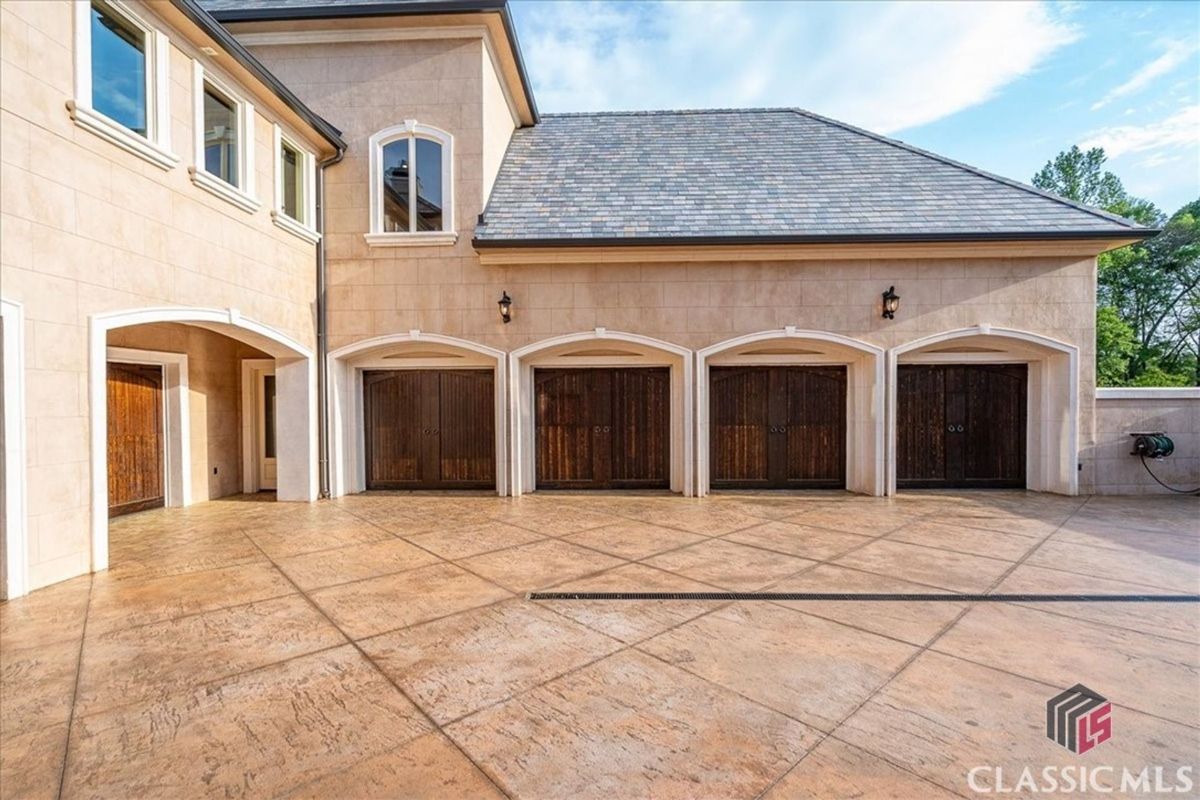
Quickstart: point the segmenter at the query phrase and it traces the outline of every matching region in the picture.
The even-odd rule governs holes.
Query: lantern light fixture
[[[900,296],[895,293],[895,287],[891,286],[888,290],[882,293],[882,318],[887,319],[894,319],[895,313],[899,308],[900,302]]]
[[[498,302],[499,311],[503,322],[506,324],[512,321],[512,300],[506,291],[502,291],[502,296]]]

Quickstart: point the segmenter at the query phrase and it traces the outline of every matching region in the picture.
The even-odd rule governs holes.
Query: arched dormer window
[[[392,126],[374,134],[370,139],[370,231],[365,238],[371,246],[395,246],[452,244],[456,239],[453,210],[453,137],[447,132],[408,119],[401,125]]]

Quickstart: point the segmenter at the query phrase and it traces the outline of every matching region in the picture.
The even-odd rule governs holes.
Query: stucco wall
[[[1131,455],[1133,441],[1130,432],[1165,432],[1175,443],[1175,453],[1164,460],[1147,460],[1149,467],[1159,479],[1178,488],[1195,488],[1200,486],[1200,389],[1100,389],[1096,401],[1095,494],[1169,494],[1146,471],[1138,457]]]
[[[260,102],[256,133],[256,186],[263,207],[250,214],[192,184],[187,170],[192,164],[192,57],[205,58],[179,33],[163,26],[172,41],[170,73],[171,147],[181,162],[166,172],[75,125],[64,104],[73,97],[73,26],[71,5],[63,0],[0,4],[0,207],[0,290],[5,298],[24,304],[28,353],[26,378],[30,576],[33,588],[82,573],[89,569],[89,472],[87,368],[88,317],[99,312],[171,305],[237,308],[244,314],[314,348],[314,246],[274,226],[269,216],[274,185],[271,118]],[[139,3],[129,5],[154,20]]]

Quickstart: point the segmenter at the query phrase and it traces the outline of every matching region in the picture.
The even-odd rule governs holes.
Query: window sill
[[[410,247],[452,245],[456,243],[458,236],[456,232],[450,231],[436,231],[411,233],[401,232],[371,233],[363,234],[367,244],[373,247]]]
[[[79,126],[160,168],[166,170],[173,168],[179,161],[179,157],[148,139],[133,132],[106,116],[86,107],[80,106],[74,100],[66,102],[67,108],[73,121]]]
[[[223,180],[205,171],[190,166],[189,172],[193,181],[196,185],[246,211],[252,213],[260,208],[261,204],[257,199],[232,186]]]
[[[298,237],[311,244],[317,243],[321,238],[321,234],[317,231],[307,226],[276,210],[271,211],[272,219],[276,226]]]

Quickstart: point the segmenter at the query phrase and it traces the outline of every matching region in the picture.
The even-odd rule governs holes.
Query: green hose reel
[[[1174,451],[1174,444],[1171,438],[1162,432],[1141,432],[1129,434],[1134,438],[1134,448],[1130,455],[1137,455],[1144,458],[1161,459],[1170,456]]]

